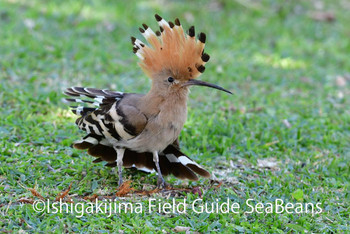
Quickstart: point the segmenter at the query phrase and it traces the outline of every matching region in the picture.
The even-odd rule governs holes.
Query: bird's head
[[[205,63],[209,61],[210,56],[204,52],[205,43],[206,39],[206,35],[202,32],[198,35],[198,39],[195,38],[195,30],[194,26],[190,27],[187,34],[185,34],[178,18],[173,22],[166,22],[163,18],[156,14],[155,17],[159,25],[160,31],[153,32],[145,23],[142,28],[138,28],[149,44],[147,45],[141,41],[133,37],[131,39],[133,46],[133,51],[140,59],[139,65],[143,70],[152,80],[153,88],[165,93],[172,92],[181,92],[183,89],[187,91],[188,87],[192,85],[205,86],[217,89],[232,94],[231,92],[217,85],[194,79],[201,75],[205,70]]]

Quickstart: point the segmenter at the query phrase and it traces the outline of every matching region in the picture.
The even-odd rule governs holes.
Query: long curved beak
[[[233,93],[217,85],[206,82],[200,80],[190,79],[190,80],[183,84],[182,86],[190,86],[195,85],[200,86],[204,86],[220,90],[226,92],[230,94],[231,94]]]

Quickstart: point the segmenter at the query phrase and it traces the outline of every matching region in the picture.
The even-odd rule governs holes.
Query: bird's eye
[[[168,82],[172,83],[172,81],[173,83],[175,79],[173,77],[169,77],[168,80]]]

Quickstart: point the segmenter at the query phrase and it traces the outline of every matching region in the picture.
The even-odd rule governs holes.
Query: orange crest
[[[155,17],[161,29],[155,33],[145,24],[139,30],[148,42],[150,46],[145,45],[143,42],[133,37],[131,39],[134,46],[133,51],[140,59],[139,65],[150,78],[154,78],[159,74],[166,72],[170,73],[178,79],[192,79],[198,77],[205,69],[204,65],[210,58],[208,54],[204,53],[206,36],[203,32],[198,35],[198,40],[196,40],[194,26],[190,27],[188,35],[184,33],[183,29],[178,18],[175,20],[175,24],[171,22],[166,22],[163,18],[156,14]]]

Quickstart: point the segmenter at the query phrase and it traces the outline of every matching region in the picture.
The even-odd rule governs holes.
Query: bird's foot
[[[157,188],[160,189],[166,189],[171,186],[170,185],[170,184],[165,182],[164,178],[162,177],[158,177],[157,182]]]

